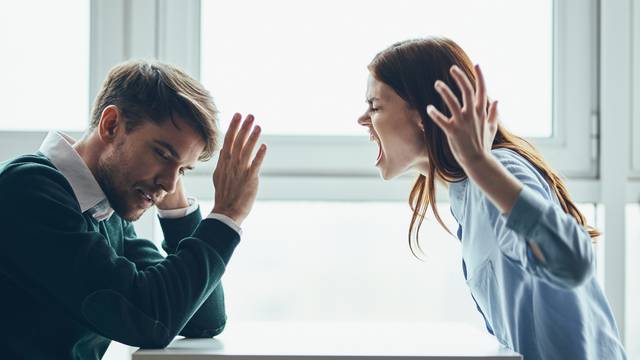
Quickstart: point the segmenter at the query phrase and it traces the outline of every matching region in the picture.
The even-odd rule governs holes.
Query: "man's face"
[[[161,124],[156,124],[150,121],[144,121],[137,127],[128,133],[124,132],[124,122],[120,122],[115,137],[98,161],[96,177],[115,212],[125,220],[132,221],[139,219],[146,210],[169,194],[175,192],[180,176],[186,171],[192,169],[204,147],[204,140],[182,118],[175,116],[172,122],[169,118]]]

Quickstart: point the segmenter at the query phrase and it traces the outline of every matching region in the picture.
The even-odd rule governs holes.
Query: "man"
[[[109,74],[95,102],[89,129],[78,142],[61,133],[50,133],[36,153],[0,163],[0,216],[2,228],[0,256],[0,357],[10,359],[100,359],[112,340],[139,347],[166,347],[177,334],[192,337],[212,337],[223,331],[226,319],[221,277],[240,237],[240,225],[251,210],[257,192],[259,171],[266,152],[264,144],[253,155],[261,130],[253,124],[253,116],[248,116],[242,124],[240,115],[236,114],[225,137],[213,178],[215,205],[210,215],[202,220],[196,199],[186,197],[180,178],[196,161],[209,159],[217,149],[216,109],[208,92],[196,81],[174,67],[160,63],[130,62],[115,67]],[[163,247],[170,256],[163,258],[152,242],[137,238],[132,223],[153,205],[157,207],[164,235]]]

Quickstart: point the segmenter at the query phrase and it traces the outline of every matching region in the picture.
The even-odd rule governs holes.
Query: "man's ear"
[[[101,140],[106,143],[110,143],[114,141],[117,136],[119,132],[124,131],[124,123],[120,109],[114,105],[108,105],[102,112],[100,120],[98,126],[98,134]]]

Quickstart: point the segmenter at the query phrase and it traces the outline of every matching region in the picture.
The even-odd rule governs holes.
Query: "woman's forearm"
[[[524,185],[508,171],[495,157],[488,153],[479,160],[468,164],[464,168],[467,175],[487,196],[492,203],[504,214],[510,213]]]

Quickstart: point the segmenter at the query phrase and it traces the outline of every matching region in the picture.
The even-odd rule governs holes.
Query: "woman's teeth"
[[[380,139],[372,132],[369,133],[370,136],[369,137],[371,142],[375,142],[378,147],[378,154],[376,160],[376,165],[381,161],[383,153],[382,150]]]

